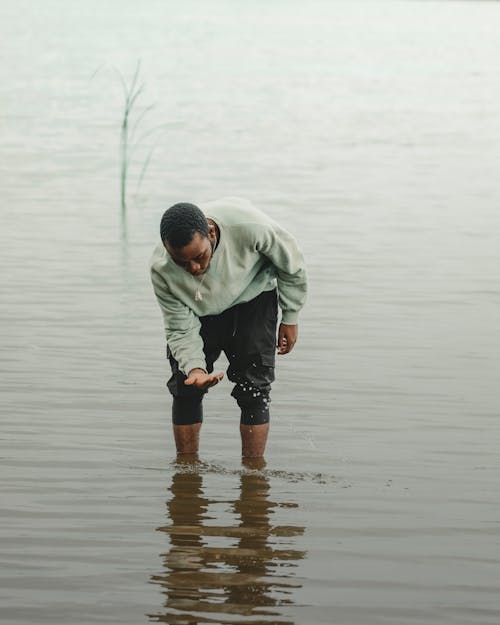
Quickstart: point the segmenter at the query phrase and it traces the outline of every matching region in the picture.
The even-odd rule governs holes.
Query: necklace
[[[194,300],[197,301],[202,301],[203,297],[200,290],[203,285],[207,273],[204,273],[198,285],[194,276],[192,275],[193,280],[195,284],[196,290],[195,289]]]

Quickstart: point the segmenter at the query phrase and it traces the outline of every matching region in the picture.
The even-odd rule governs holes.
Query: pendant
[[[202,301],[203,299],[202,295],[199,289],[197,289],[194,297],[195,301]]]

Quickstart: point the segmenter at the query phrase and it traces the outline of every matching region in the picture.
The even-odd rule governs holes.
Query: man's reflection
[[[245,617],[245,622],[254,625],[267,624],[293,625],[291,621],[280,615],[279,605],[294,604],[290,597],[293,589],[298,585],[291,575],[290,567],[295,567],[297,561],[304,557],[304,552],[282,548],[284,538],[302,534],[305,528],[294,526],[271,526],[270,515],[277,506],[296,507],[296,504],[279,504],[270,500],[270,484],[264,472],[265,463],[264,459],[246,460],[239,478],[239,499],[226,501],[237,518],[237,522],[224,526],[204,523],[210,519],[209,505],[220,503],[222,498],[210,499],[205,495],[203,480],[210,480],[210,473],[203,473],[203,465],[196,456],[182,456],[177,462],[170,489],[171,495],[166,505],[171,524],[158,529],[170,535],[170,550],[162,556],[166,572],[151,579],[164,587],[166,612],[150,617],[164,623],[196,625],[202,623],[218,622],[217,614],[223,615],[224,623],[239,622],[226,620],[230,614],[237,618]],[[222,547],[211,544],[211,536],[238,540],[236,545]]]

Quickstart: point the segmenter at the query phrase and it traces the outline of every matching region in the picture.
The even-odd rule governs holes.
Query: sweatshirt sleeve
[[[307,290],[307,280],[304,257],[294,237],[276,223],[272,221],[258,229],[256,247],[258,251],[269,259],[275,267],[276,271],[278,288],[279,304],[282,311],[282,323],[290,325],[297,324],[299,313],[305,303]]]
[[[169,291],[168,286],[160,274],[152,267],[151,276],[154,290],[163,316],[166,339],[173,356],[177,361],[181,370],[187,375],[193,368],[201,368],[206,370],[206,363],[203,350],[203,341],[200,335],[200,321],[193,311],[180,301]]]

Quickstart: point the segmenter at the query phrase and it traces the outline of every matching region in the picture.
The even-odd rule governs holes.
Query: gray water
[[[499,263],[500,5],[495,2],[162,2],[21,0],[1,3],[0,123],[1,127],[1,433],[0,616],[6,624],[272,623],[360,625],[497,624],[500,620],[499,401]],[[266,467],[243,467],[239,458],[238,417],[227,380],[209,393],[199,463],[176,464],[171,434],[161,318],[150,287],[147,268],[162,211],[174,202],[209,200],[226,195],[245,196],[289,228],[300,241],[309,263],[310,291],[295,352],[279,360]],[[126,232],[120,221],[118,146],[123,97],[116,69],[129,81],[139,57],[146,87],[137,105],[155,105],[143,120],[143,130],[163,126],[144,141],[131,164]],[[141,186],[136,183],[150,148],[155,150]]]

